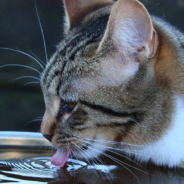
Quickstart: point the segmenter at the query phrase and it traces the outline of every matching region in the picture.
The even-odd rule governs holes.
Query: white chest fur
[[[168,165],[169,167],[173,167],[179,165],[183,160],[184,162],[184,100],[180,97],[176,97],[175,104],[175,110],[172,117],[172,124],[162,137],[156,142],[146,146],[142,149],[138,151],[138,156],[137,158],[143,161],[147,161],[150,160],[156,164],[159,165]]]

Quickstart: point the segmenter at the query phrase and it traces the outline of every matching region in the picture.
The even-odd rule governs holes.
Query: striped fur
[[[122,150],[130,156],[134,153],[135,158],[139,159],[146,162],[150,160],[159,165],[167,165],[171,167],[178,165],[184,160],[184,156],[179,151],[173,155],[177,159],[170,161],[168,159],[168,154],[172,154],[172,150],[169,150],[169,143],[171,149],[175,148],[176,140],[180,138],[180,143],[184,141],[184,135],[176,135],[180,125],[183,130],[182,121],[178,118],[181,114],[178,107],[184,108],[183,98],[184,92],[184,35],[167,23],[158,18],[150,16],[142,4],[136,0],[120,0],[115,3],[108,0],[103,0],[104,6],[96,4],[95,9],[88,7],[91,11],[83,14],[82,18],[78,15],[77,25],[67,26],[68,30],[64,40],[59,44],[56,52],[51,58],[42,74],[41,85],[44,96],[46,106],[46,110],[41,127],[41,132],[45,135],[53,135],[52,142],[54,146],[60,149],[72,149],[78,157],[83,158],[82,149],[87,158],[93,158],[88,152],[92,152],[95,158],[109,148],[114,147]],[[68,23],[71,22],[71,12],[65,7]],[[69,106],[70,102],[76,103],[75,107],[70,111]],[[156,156],[151,153],[152,148],[155,152],[158,148],[159,155]],[[67,104],[69,113],[65,113],[64,104]],[[175,136],[168,136],[172,134],[172,129]],[[166,151],[160,147],[167,147]],[[96,145],[101,148],[97,149]]]

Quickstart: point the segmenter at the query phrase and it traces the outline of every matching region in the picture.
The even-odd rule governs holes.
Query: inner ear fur
[[[136,56],[138,60],[145,58],[150,58],[154,56],[156,48],[156,32],[154,29],[151,18],[144,5],[137,0],[118,0],[114,5],[111,12],[108,23],[104,36],[99,46],[98,51],[106,45],[108,45],[109,39],[116,49],[121,54],[127,54],[132,56]]]
[[[69,21],[68,25],[69,23],[70,28],[75,26],[78,25],[83,17],[91,12],[96,10],[97,9],[114,3],[114,1],[112,0],[63,0],[64,5],[65,9],[65,14],[66,12],[67,20]]]

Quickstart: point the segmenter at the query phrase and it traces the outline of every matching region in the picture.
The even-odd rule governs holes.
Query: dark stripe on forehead
[[[71,50],[72,50],[74,46],[78,45],[79,43],[83,41],[87,38],[96,34],[98,34],[98,36],[103,35],[104,32],[106,28],[109,16],[109,14],[99,18],[91,23],[86,25],[84,28],[78,30],[78,32],[73,36],[68,38],[65,43],[62,49],[60,49],[60,54],[64,56],[67,56],[68,52],[69,54]]]
[[[59,53],[62,55],[66,55],[70,60],[76,52],[83,47],[85,47],[87,43],[80,45],[80,43],[86,40],[86,39],[92,41],[90,42],[99,41],[101,39],[104,34],[107,24],[109,16],[110,15],[106,15],[102,17],[101,17],[95,21],[85,27],[84,29],[80,30],[80,34],[74,39],[66,45],[64,50],[61,52]],[[79,48],[78,46],[79,44]],[[74,54],[71,54],[72,53]]]
[[[51,63],[48,64],[50,65],[45,73],[44,79],[43,82],[45,83],[47,82],[47,78],[52,78],[52,80],[54,79],[54,75],[50,77],[48,77],[50,72],[52,71],[52,67],[58,62],[64,62],[63,65],[63,66],[68,62],[71,60],[74,60],[74,58],[77,52],[80,51],[85,48],[88,44],[93,43],[99,41],[102,37],[105,31],[107,24],[109,16],[109,14],[99,18],[95,21],[89,24],[84,28],[76,33],[77,34],[68,38],[68,39],[64,41],[62,45],[63,45],[61,49],[59,50],[58,55],[63,58],[63,61],[59,61],[56,59]],[[47,85],[47,89],[48,88],[51,82],[50,80],[48,87]],[[64,67],[62,67],[62,69],[61,74],[64,69]]]

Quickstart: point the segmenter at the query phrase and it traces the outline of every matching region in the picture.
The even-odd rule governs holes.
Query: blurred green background
[[[44,112],[44,103],[39,84],[30,84],[25,86],[26,83],[37,81],[33,79],[27,79],[14,80],[18,77],[23,76],[32,76],[39,77],[39,74],[29,69],[18,67],[6,67],[0,69],[0,131],[32,131],[39,132],[40,120],[32,122],[31,121],[38,117],[41,118]],[[34,53],[38,57],[45,62],[45,56],[42,37],[36,14],[34,0],[0,0],[0,47],[6,47],[20,50],[30,54]],[[47,49],[49,59],[55,50],[55,46],[62,40],[63,33],[62,29],[63,21],[63,5],[61,0],[37,0],[37,6],[41,22],[43,27]],[[141,0],[146,6],[151,14],[156,15],[171,23],[180,30],[184,31],[184,0]],[[0,66],[6,64],[20,64],[30,66],[37,69],[41,72],[42,70],[39,65],[27,57],[15,52],[4,50],[0,50]]]

